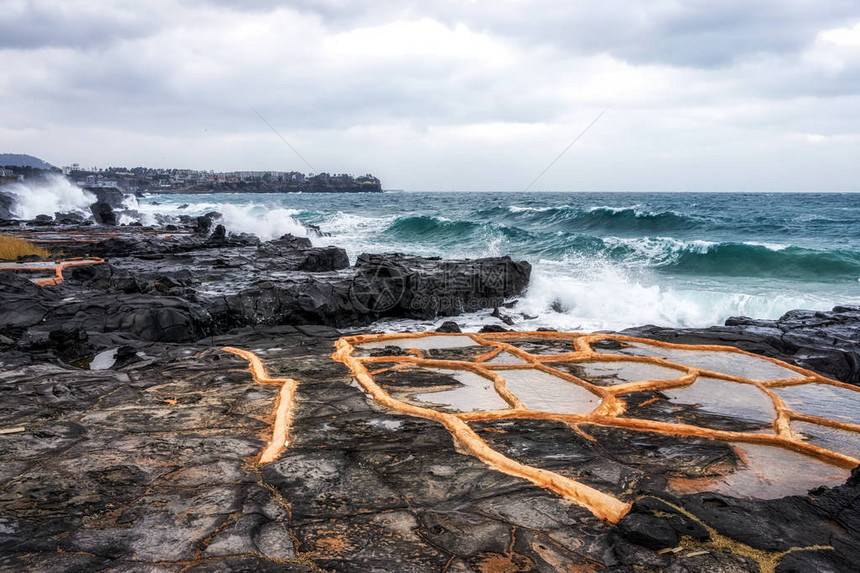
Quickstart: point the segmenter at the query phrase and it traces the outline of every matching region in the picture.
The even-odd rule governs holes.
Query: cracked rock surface
[[[583,507],[519,478],[504,474],[465,453],[439,423],[390,411],[365,395],[344,365],[330,358],[345,325],[362,326],[387,313],[408,317],[414,302],[432,316],[455,314],[470,302],[503,299],[524,289],[529,269],[507,258],[491,259],[487,266],[398,256],[366,256],[348,270],[336,248],[314,249],[293,238],[260,245],[247,238],[218,236],[189,237],[170,240],[118,237],[79,248],[108,258],[108,264],[74,269],[60,286],[40,288],[18,274],[0,273],[0,570],[21,571],[282,571],[511,572],[592,571],[751,572],[853,571],[860,562],[860,470],[806,494],[753,500],[708,486],[743,469],[744,461],[728,443],[585,425],[581,429],[550,420],[474,422],[472,429],[505,455],[576,478],[633,504],[631,511],[616,526],[600,520]],[[771,325],[741,320],[717,329],[669,332],[647,327],[637,334],[676,341],[729,344],[801,364],[828,375],[855,382],[857,310],[837,308],[831,313],[789,315]],[[246,361],[221,350],[225,345],[255,351],[272,375],[298,381],[288,447],[273,463],[258,465],[258,457],[272,435],[273,410],[279,388],[254,382]],[[630,401],[633,413],[691,421],[702,413],[661,409],[667,404],[645,391]],[[363,288],[375,281],[412,293],[390,308],[381,289]],[[711,416],[716,426],[748,430],[756,427]],[[398,380],[419,391],[428,380],[403,374]],[[444,278],[451,286],[444,296],[433,297]],[[492,282],[500,269],[510,281]]]
[[[591,427],[587,432],[600,438],[596,444],[553,422],[475,424],[477,430],[500,449],[608,489],[635,502],[632,512],[615,527],[594,517],[589,511],[523,480],[496,471],[458,449],[445,429],[433,422],[390,412],[368,399],[352,381],[347,368],[329,357],[339,332],[325,327],[247,327],[193,344],[146,343],[125,365],[101,371],[79,370],[59,360],[23,360],[0,367],[4,426],[24,427],[24,432],[1,435],[0,568],[12,570],[295,571],[629,571],[635,567],[656,571],[762,571],[850,570],[860,557],[860,473],[843,486],[819,489],[810,494],[759,502],[706,492],[678,495],[669,492],[667,482],[680,476],[697,477],[738,464],[731,448],[723,443]],[[271,434],[271,413],[277,387],[255,384],[244,361],[219,349],[230,344],[256,351],[273,377],[288,376],[299,381],[290,446],[274,463],[258,466],[254,460]]]

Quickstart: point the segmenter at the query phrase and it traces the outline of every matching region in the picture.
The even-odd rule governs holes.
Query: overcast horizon
[[[587,2],[568,7],[545,1],[342,2],[338,0],[258,3],[254,8],[232,0],[121,2],[0,0],[0,57],[4,63],[0,91],[4,112],[0,127],[1,152],[33,154],[55,165],[176,167],[194,169],[374,173],[387,189],[513,191],[525,189],[605,108],[607,113],[531,187],[535,191],[860,191],[860,4],[852,1],[723,2],[713,8],[697,1]],[[307,161],[307,165],[266,125],[268,121]]]

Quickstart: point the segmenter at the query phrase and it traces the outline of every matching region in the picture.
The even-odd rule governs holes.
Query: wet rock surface
[[[731,346],[759,354],[774,357],[818,372],[830,377],[853,384],[860,384],[860,306],[838,306],[829,311],[792,310],[776,320],[757,320],[744,317],[734,317],[727,320],[724,326],[699,329],[681,329],[646,326],[626,330],[623,334],[685,344],[715,344]]]
[[[48,350],[0,366],[3,427],[24,427],[22,432],[0,435],[0,563],[4,569],[54,571],[80,570],[319,571],[627,571],[635,569],[677,571],[850,571],[860,555],[860,472],[842,486],[816,490],[807,495],[759,502],[715,493],[672,494],[667,485],[673,478],[723,474],[740,463],[728,444],[585,425],[580,432],[550,421],[475,423],[475,428],[499,450],[522,460],[571,475],[633,501],[633,510],[616,526],[603,522],[573,502],[498,471],[457,450],[449,432],[435,422],[394,413],[372,401],[354,384],[347,368],[329,358],[339,331],[321,326],[260,326],[240,329],[195,343],[136,343],[135,359],[103,371],[75,369]],[[254,461],[271,434],[271,412],[278,387],[255,384],[244,361],[219,349],[226,344],[255,350],[274,376],[289,376],[299,381],[290,445],[275,462],[261,466]]]
[[[331,359],[335,341],[347,332],[333,326],[363,325],[381,316],[442,316],[521,291],[528,279],[528,266],[503,258],[454,263],[399,255],[365,256],[352,268],[334,247],[315,248],[294,237],[261,244],[224,234],[219,247],[192,231],[170,235],[121,228],[120,233],[97,243],[65,244],[80,255],[102,252],[108,264],[70,268],[62,285],[39,288],[20,273],[0,272],[0,527],[0,569],[19,571],[615,571],[853,571],[860,560],[860,471],[840,486],[814,489],[807,494],[763,500],[717,493],[707,485],[745,469],[742,457],[729,443],[582,424],[576,427],[549,420],[473,422],[470,426],[495,449],[517,460],[569,476],[634,504],[617,525],[602,521],[579,505],[496,469],[461,451],[441,424],[391,411],[366,396],[345,366]],[[270,438],[278,386],[255,383],[244,360],[221,350],[226,345],[256,351],[272,376],[298,380],[292,429],[287,449],[272,464],[258,465],[258,456]],[[694,423],[735,431],[757,431],[761,426],[672,405],[658,392],[640,392],[629,400],[629,416]],[[796,324],[805,336],[840,328],[847,340],[827,339],[829,347],[848,354],[854,309],[822,317],[799,315],[783,321],[783,340]],[[737,324],[726,329],[748,328],[736,344],[761,344],[759,351],[801,361],[803,336],[789,336],[797,348],[776,346],[776,338],[754,338],[755,325]],[[435,383],[419,372],[401,373],[390,381],[414,392]],[[468,348],[427,351],[435,359],[472,359],[476,351]],[[400,347],[373,349],[378,356],[406,354]],[[428,306],[411,308],[427,292]]]
[[[473,260],[449,261],[396,254],[360,256],[351,268],[345,250],[334,246],[313,247],[309,239],[288,235],[263,244],[254,236],[228,234],[220,224],[209,236],[199,234],[199,221],[195,227],[161,229],[122,227],[95,232],[85,227],[47,229],[36,235],[23,233],[23,238],[36,237],[65,256],[104,257],[105,264],[68,268],[63,283],[47,291],[28,284],[30,275],[8,271],[0,272],[4,286],[0,296],[0,325],[43,335],[55,330],[79,329],[99,334],[125,333],[145,341],[192,341],[237,327],[255,324],[320,324],[340,327],[369,324],[383,317],[431,318],[496,306],[526,289],[531,265],[502,257]]]
[[[14,203],[13,197],[8,194],[0,192],[0,220],[5,220],[12,219],[11,209]]]

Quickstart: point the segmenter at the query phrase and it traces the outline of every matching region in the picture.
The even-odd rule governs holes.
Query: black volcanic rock
[[[117,225],[117,218],[110,204],[106,202],[97,202],[90,206],[93,217],[96,223],[104,225],[115,226]]]
[[[361,256],[351,269],[345,250],[332,246],[314,247],[307,238],[288,235],[263,244],[254,236],[229,235],[220,224],[208,239],[179,230],[161,233],[145,229],[117,228],[117,235],[97,242],[64,243],[60,246],[67,256],[101,256],[109,261],[104,264],[67,269],[65,284],[40,290],[22,277],[9,277],[24,294],[17,295],[13,289],[3,293],[0,321],[45,337],[49,331],[79,329],[93,336],[122,332],[140,341],[188,341],[232,328],[253,325],[313,324],[336,327],[366,325],[384,317],[434,318],[494,307],[522,292],[528,281],[531,265],[505,257],[452,261],[395,254]]]
[[[462,333],[460,326],[456,322],[452,321],[444,321],[436,330],[437,332],[444,333]]]
[[[14,200],[10,195],[0,192],[0,220],[10,220],[14,218],[11,212],[12,205],[14,204]]]
[[[564,474],[633,503],[632,511],[615,526],[596,518],[582,507],[524,480],[500,472],[457,448],[448,429],[431,420],[403,415],[370,400],[345,366],[330,359],[339,332],[327,325],[363,325],[384,316],[443,317],[481,304],[490,309],[524,289],[531,267],[505,257],[455,261],[397,255],[363,255],[355,266],[322,272],[297,269],[324,251],[291,236],[257,246],[221,236],[222,247],[193,235],[160,236],[151,229],[116,228],[119,237],[75,247],[108,254],[108,264],[70,268],[62,285],[41,288],[12,271],[0,272],[0,415],[11,432],[0,436],[0,569],[45,571],[134,570],[154,564],[167,571],[587,571],[760,572],[748,548],[775,552],[776,571],[853,571],[860,559],[860,469],[841,487],[813,489],[808,495],[763,501],[708,493],[668,494],[670,480],[697,480],[742,468],[730,443],[584,424],[576,429],[554,420],[483,420],[469,425],[495,449],[519,461]],[[793,313],[772,324],[738,319],[722,329],[739,341],[776,352],[776,340],[801,340],[779,347],[799,354],[807,343],[792,331],[851,334],[853,310],[833,309],[834,316]],[[288,448],[271,464],[251,464],[273,431],[266,420],[278,398],[279,386],[256,384],[242,359],[222,351],[224,345],[258,350],[272,376],[288,376],[298,381]],[[87,370],[93,363],[73,358],[105,351],[116,360],[104,370]],[[628,415],[640,418],[650,402],[645,395],[628,403]],[[421,386],[421,372],[396,371],[412,392]],[[394,347],[374,350],[382,355],[406,352]],[[341,267],[334,251],[324,265]]]
[[[254,235],[243,233],[227,235],[226,228],[221,223],[215,227],[213,232],[206,241],[205,246],[212,248],[221,248],[235,246],[257,246],[261,244],[259,238]]]
[[[55,212],[55,222],[59,225],[80,225],[87,224],[87,219],[79,213],[71,212]]]
[[[203,215],[196,218],[195,230],[198,234],[203,235],[208,235],[211,229],[212,223],[212,218]]]
[[[515,262],[508,256],[468,260],[445,260],[397,254],[362,254],[357,259],[351,293],[357,304],[380,316],[395,315],[426,319],[442,316],[451,316],[501,305],[506,299],[522,293],[527,286],[532,266],[526,261]]]
[[[95,195],[97,200],[96,203],[105,203],[114,209],[118,209],[123,207],[123,201],[125,197],[123,192],[117,188],[113,187],[84,187],[85,190]]]
[[[348,255],[342,248],[331,246],[315,248],[306,237],[297,237],[287,234],[276,240],[267,242],[258,247],[258,252],[261,257],[272,259],[278,259],[279,266],[294,270],[313,272],[322,272],[339,270],[349,267]]]

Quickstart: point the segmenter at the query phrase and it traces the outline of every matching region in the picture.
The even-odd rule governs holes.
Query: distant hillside
[[[28,167],[48,170],[57,168],[37,157],[25,154],[18,154],[0,153],[0,166]]]

